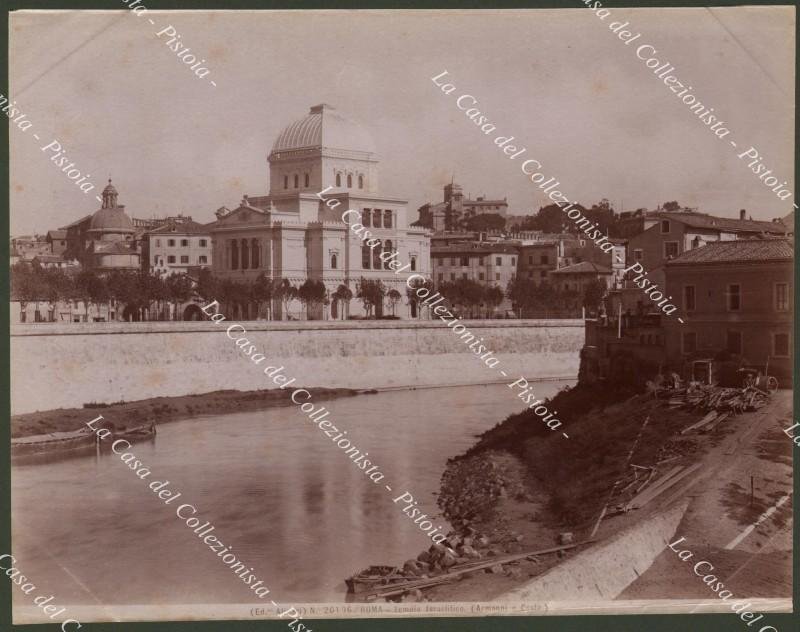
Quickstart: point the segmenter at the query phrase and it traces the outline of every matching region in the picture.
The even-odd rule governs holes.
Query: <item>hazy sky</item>
[[[607,196],[617,209],[649,208],[673,199],[707,212],[734,217],[742,207],[759,220],[788,214],[794,200],[780,201],[746,166],[728,141],[734,139],[741,152],[754,145],[781,180],[793,182],[794,8],[614,9],[603,22],[590,9],[507,11],[412,11],[150,12],[138,18],[131,12],[16,12],[11,19],[11,95],[34,125],[24,133],[11,125],[11,235],[57,228],[99,208],[95,197],[111,176],[130,215],[138,217],[183,213],[205,223],[219,206],[235,207],[243,195],[265,194],[268,176],[266,157],[278,132],[323,101],[370,129],[379,150],[381,193],[408,198],[411,221],[422,203],[442,200],[441,187],[454,176],[468,194],[508,198],[511,213],[523,214],[546,203],[534,185],[490,141],[499,134],[511,135],[559,181],[564,194],[587,205]],[[652,44],[703,104],[714,107],[732,133],[720,140],[634,55],[638,44]],[[171,23],[191,50],[207,60],[208,77],[199,80],[154,33]],[[39,149],[57,137],[70,159],[98,188],[84,195]],[[456,96],[472,93],[497,131],[487,137],[455,107]],[[642,37],[627,47],[608,28],[620,19]],[[458,91],[447,97],[429,79],[447,69]]]

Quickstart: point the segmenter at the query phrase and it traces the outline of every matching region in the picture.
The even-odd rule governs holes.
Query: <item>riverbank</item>
[[[294,405],[289,398],[294,390],[264,389],[255,391],[221,390],[202,394],[171,397],[158,397],[126,402],[118,402],[109,404],[93,403],[84,404],[83,408],[66,408],[15,415],[11,416],[11,437],[16,438],[58,432],[74,431],[85,428],[85,422],[101,414],[120,431],[153,422],[159,424],[200,416],[252,411]],[[365,392],[346,388],[311,388],[307,389],[315,401],[358,395]]]
[[[448,538],[449,551],[428,550],[416,558],[429,564],[413,570],[414,575],[436,577],[448,567],[442,561],[450,554],[454,565],[491,560],[510,553],[550,550],[562,544],[579,543],[592,537],[599,542],[686,497],[686,491],[719,464],[719,453],[725,443],[740,440],[760,412],[746,412],[704,432],[685,432],[707,413],[702,407],[676,406],[666,399],[609,384],[581,385],[560,392],[546,403],[570,429],[569,441],[551,432],[531,410],[511,416],[481,436],[466,453],[449,461],[442,478],[438,504],[455,530]],[[571,550],[537,555],[462,575],[459,579],[401,597],[408,601],[488,601],[521,586],[577,551]],[[645,507],[625,512],[613,511],[614,505],[628,503],[636,490],[672,470],[693,466],[701,468]],[[593,537],[593,528],[607,503],[611,509]],[[725,498],[728,512],[741,512],[738,502],[734,507],[728,494]],[[706,510],[699,507],[688,513],[693,516]],[[660,598],[670,598],[669,586]],[[710,524],[720,517],[708,516]],[[404,567],[408,576],[409,562]]]

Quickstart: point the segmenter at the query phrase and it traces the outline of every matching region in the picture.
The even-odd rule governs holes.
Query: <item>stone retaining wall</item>
[[[58,324],[54,323],[12,325],[11,330],[12,414],[65,407],[79,407],[88,402],[130,401],[152,397],[195,394],[224,389],[250,390],[276,387],[263,373],[265,366],[284,366],[286,375],[297,378],[295,385],[369,389],[402,388],[510,382],[521,375],[535,379],[576,377],[585,334],[582,320],[511,320],[507,321],[468,321],[463,324],[501,360],[496,369],[488,368],[449,327],[438,321],[379,321],[242,322],[250,338],[268,358],[257,367],[239,351],[222,326],[209,322],[172,322]]]

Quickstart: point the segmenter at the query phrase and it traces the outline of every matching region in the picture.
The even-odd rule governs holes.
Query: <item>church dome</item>
[[[124,213],[124,206],[118,205],[118,193],[110,178],[108,184],[104,189],[102,193],[102,206],[92,217],[90,224],[89,231],[103,233],[135,232],[133,223],[129,217]]]
[[[359,124],[339,114],[331,105],[321,104],[310,108],[309,115],[288,125],[278,136],[272,148],[272,153],[300,149],[324,148],[375,153],[375,147],[371,135]]]
[[[91,219],[89,231],[93,231],[114,233],[115,232],[135,232],[132,221],[124,211],[124,207],[116,207],[112,208],[102,208],[95,212]]]

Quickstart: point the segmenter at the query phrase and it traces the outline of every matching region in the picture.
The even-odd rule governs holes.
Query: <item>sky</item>
[[[467,195],[509,199],[509,213],[524,215],[549,202],[520,170],[521,157],[513,162],[491,143],[497,135],[510,136],[560,182],[559,189],[569,198],[587,205],[607,197],[618,211],[653,207],[671,199],[708,213],[734,217],[742,207],[755,219],[768,220],[791,212],[793,199],[782,201],[736,155],[754,146],[770,169],[793,190],[794,80],[794,7],[612,9],[604,20],[576,1],[576,9],[536,10],[158,12],[18,11],[11,16],[10,93],[33,126],[23,132],[11,121],[11,235],[43,233],[94,212],[100,206],[95,198],[111,177],[130,216],[144,218],[182,213],[207,223],[220,205],[235,209],[243,195],[264,195],[268,188],[267,154],[282,128],[306,115],[311,105],[326,102],[370,130],[379,151],[381,194],[409,199],[409,221],[415,221],[420,204],[442,201],[442,187],[454,177]],[[731,134],[719,139],[635,54],[639,44],[651,44],[701,102],[713,107]],[[155,32],[171,25],[212,72],[198,79]],[[68,179],[41,148],[55,139],[96,189],[86,195]],[[454,104],[460,94],[473,94],[481,111],[497,129],[487,137]],[[627,46],[609,27],[622,20],[639,39]],[[446,70],[457,91],[447,96],[430,79]]]

